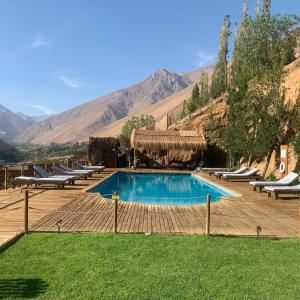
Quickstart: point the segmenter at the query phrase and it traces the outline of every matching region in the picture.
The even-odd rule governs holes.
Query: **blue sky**
[[[0,57],[0,103],[12,110],[34,115],[57,113],[81,104],[115,90],[140,81],[159,68],[165,68],[178,72],[191,71],[201,66],[213,63],[217,51],[219,32],[225,15],[230,14],[232,23],[239,21],[243,2],[240,0],[125,0],[0,0],[0,34],[1,38]],[[275,13],[289,13],[300,14],[300,7],[295,0],[273,0],[272,8]],[[249,6],[253,12],[256,0],[251,0]]]

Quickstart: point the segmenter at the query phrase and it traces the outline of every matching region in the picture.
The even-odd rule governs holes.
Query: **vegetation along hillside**
[[[183,119],[171,127],[175,129],[204,129],[207,140],[227,153],[229,166],[243,160],[246,165],[258,164],[263,174],[271,173],[278,168],[279,146],[283,144],[295,145],[295,156],[291,147],[290,169],[294,168],[300,152],[299,96],[300,80],[299,37],[299,18],[295,16],[273,16],[270,12],[270,1],[264,0],[262,7],[257,7],[255,16],[251,17],[246,3],[244,7],[242,21],[234,37],[234,45],[232,53],[232,61],[228,63],[228,42],[230,35],[230,18],[226,16],[221,30],[219,52],[213,73],[208,97],[206,84],[204,93],[201,81],[194,88],[186,107],[182,114]],[[207,96],[205,103],[201,103],[201,98],[203,94]]]

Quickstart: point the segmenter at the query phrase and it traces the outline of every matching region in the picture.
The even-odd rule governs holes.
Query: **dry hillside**
[[[199,110],[191,115],[180,122],[172,126],[173,129],[179,129],[188,130],[186,129],[203,130],[204,128],[204,133],[207,137],[207,132],[205,132],[206,127],[205,126],[210,115],[222,122],[226,114],[227,106],[223,98],[219,98],[209,105]],[[294,104],[299,94],[300,88],[300,58],[299,58],[286,67],[287,74],[284,85],[287,89],[287,100],[289,100]],[[289,170],[295,169],[296,165],[296,161],[292,146],[291,144],[289,151],[289,159],[290,157],[289,166]],[[274,153],[268,169],[268,173],[272,172],[278,169],[277,163],[275,159],[275,155]],[[266,162],[262,162],[257,166],[262,170]]]
[[[14,138],[28,127],[34,123],[33,119],[27,118],[27,119],[23,116],[18,115],[18,114],[11,111],[5,107],[1,105],[0,106],[0,138],[2,138],[5,140],[9,141],[13,139]]]

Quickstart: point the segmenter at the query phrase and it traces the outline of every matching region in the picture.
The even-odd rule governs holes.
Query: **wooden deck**
[[[255,236],[258,224],[262,229],[261,235],[275,237],[296,237],[299,233],[299,205],[297,200],[285,199],[281,200],[269,199],[265,193],[253,192],[248,183],[244,182],[225,182],[205,174],[205,178],[240,193],[242,197],[228,198],[211,204],[211,233],[216,234],[247,236]],[[29,215],[30,229],[34,231],[57,231],[56,221],[63,220],[61,231],[88,232],[113,232],[113,221],[114,213],[112,201],[103,198],[98,194],[83,192],[89,187],[112,174],[115,170],[108,170],[103,174],[85,181],[80,181],[78,185],[69,187],[65,190],[45,189],[34,189],[35,194],[29,199]],[[205,205],[183,206],[164,206],[140,204],[120,201],[118,213],[118,232],[125,232],[203,234],[205,230]],[[23,203],[20,199],[19,191],[11,192],[9,198],[12,202],[0,207],[0,244],[17,233],[23,231]],[[0,191],[3,199],[4,192]]]

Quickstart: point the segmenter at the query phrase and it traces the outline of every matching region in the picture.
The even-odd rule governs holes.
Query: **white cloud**
[[[37,35],[30,44],[29,47],[30,48],[36,48],[47,47],[51,45],[50,41],[46,40],[43,36],[39,35]]]
[[[65,85],[72,88],[79,88],[83,85],[82,84],[78,79],[76,79],[70,75],[68,71],[63,71],[56,74],[55,73],[55,78],[59,80]]]
[[[215,54],[209,54],[204,51],[200,50],[199,50],[197,54],[197,63],[198,67],[203,67],[213,63],[215,59]]]
[[[50,115],[55,114],[52,110],[42,105],[38,104],[26,103],[25,105],[36,109],[40,111],[44,114],[46,115]]]

